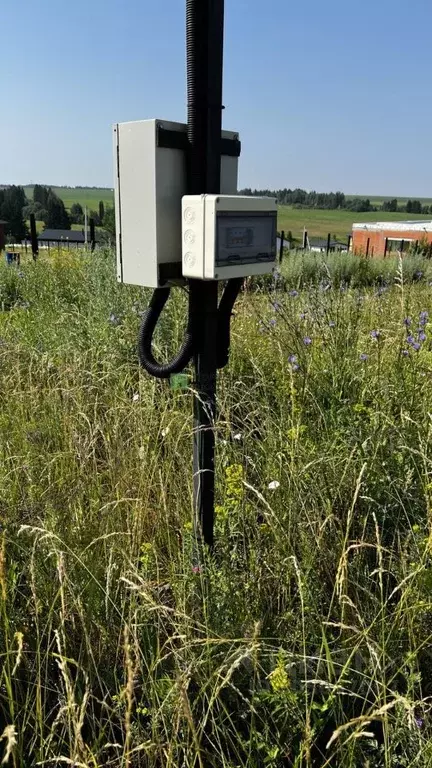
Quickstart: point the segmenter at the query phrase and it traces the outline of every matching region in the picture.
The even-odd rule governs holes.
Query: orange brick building
[[[396,251],[406,251],[416,244],[432,243],[432,221],[424,220],[414,221],[384,222],[374,222],[353,224],[351,249],[354,253],[372,256],[383,256]]]

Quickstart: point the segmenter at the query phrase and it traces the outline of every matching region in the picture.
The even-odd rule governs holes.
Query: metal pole
[[[223,42],[224,0],[186,0],[188,95],[188,129],[189,147],[188,192],[192,194],[210,193],[217,194],[220,189],[222,106]],[[214,428],[216,413],[216,350],[218,281],[202,281],[190,280],[194,320],[195,342],[195,390],[193,406],[194,422],[193,464],[194,526],[198,544],[202,541],[211,548],[214,538],[214,470],[215,437]]]
[[[326,253],[327,257],[330,251],[331,235],[331,233],[328,233],[326,249]]]
[[[30,216],[31,244],[33,257],[34,262],[37,258],[38,254],[38,242],[36,228],[35,216],[32,212]]]
[[[388,238],[385,238],[384,256],[384,258],[386,257],[388,248]]]
[[[366,257],[370,256],[369,255],[370,242],[370,238],[368,236],[367,240],[366,249]]]
[[[284,246],[285,236],[285,232],[283,231],[281,231],[280,236],[280,246],[279,259],[279,263],[282,263],[283,257]]]
[[[93,218],[90,218],[89,225],[90,223],[90,233],[91,251],[93,252],[95,249],[96,242],[95,231],[95,222]]]

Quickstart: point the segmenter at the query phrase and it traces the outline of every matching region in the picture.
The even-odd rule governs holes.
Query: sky
[[[428,0],[363,0],[362,4],[343,0],[225,0],[224,103],[224,129],[238,131],[242,140],[239,185],[260,188],[298,187],[320,191],[340,190],[350,194],[432,197],[432,58],[430,54],[432,3]],[[113,186],[112,123],[151,118],[186,121],[185,33],[185,0],[37,0],[4,0],[2,7],[1,42],[2,53],[0,143],[0,183]]]

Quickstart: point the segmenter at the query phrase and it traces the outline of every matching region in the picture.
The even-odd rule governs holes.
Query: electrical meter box
[[[277,205],[275,198],[204,194],[200,195],[184,196],[182,202],[182,218],[183,276],[192,278],[218,280],[262,274],[272,272],[276,265]]]
[[[187,141],[187,128],[185,124],[153,119],[133,122],[119,123],[114,126],[115,202],[118,280],[125,283],[156,288],[182,279],[182,197],[187,191],[186,165]],[[221,140],[221,191],[232,196],[237,192],[238,164],[240,144],[237,134],[223,130]]]

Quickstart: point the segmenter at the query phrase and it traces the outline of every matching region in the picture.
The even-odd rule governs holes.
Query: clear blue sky
[[[226,0],[224,99],[224,127],[241,132],[242,146],[240,186],[267,187],[300,187],[325,191],[340,189],[347,193],[432,196],[432,58],[431,53],[432,5],[430,0],[363,0],[361,4],[338,0]],[[0,183],[39,183],[112,186],[111,124],[115,122],[154,117],[185,121],[185,0],[37,0],[6,0],[2,5],[1,43],[2,53],[0,144]]]

